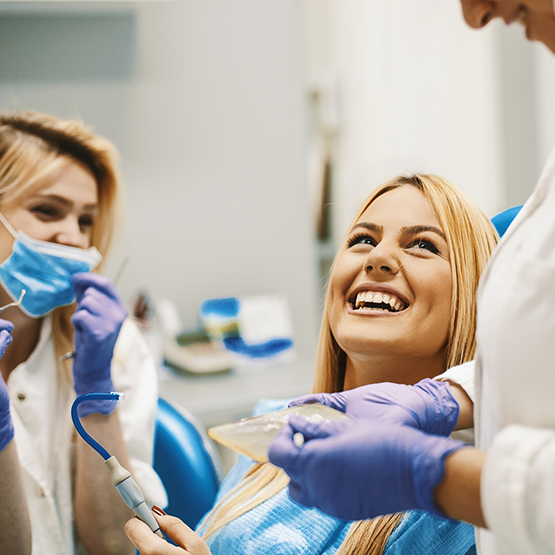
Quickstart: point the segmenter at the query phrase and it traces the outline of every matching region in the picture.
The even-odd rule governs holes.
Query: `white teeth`
[[[356,309],[361,308],[364,304],[366,296],[366,292],[360,292],[359,294],[358,292],[355,302],[355,307]]]
[[[391,294],[367,291],[362,291],[357,294],[354,303],[354,308],[356,309],[389,311],[388,309],[382,308],[365,306],[366,303],[381,304],[388,304],[395,313],[405,308],[404,303],[399,299]]]

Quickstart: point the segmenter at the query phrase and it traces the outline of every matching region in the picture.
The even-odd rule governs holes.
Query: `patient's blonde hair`
[[[497,234],[492,224],[478,208],[449,182],[437,176],[419,174],[397,177],[383,184],[368,197],[355,216],[349,230],[374,200],[389,191],[405,185],[414,186],[422,192],[432,207],[445,234],[449,250],[452,280],[451,319],[445,353],[445,369],[472,359],[476,346],[475,332],[476,324],[475,296],[479,278],[497,241]],[[284,472],[269,463],[253,465],[235,489],[215,507],[206,519],[207,525],[203,533],[205,538],[241,515],[272,497],[287,485],[289,480]],[[329,293],[326,298],[320,335],[313,392],[325,392],[330,393],[342,391],[345,371],[346,355],[340,348],[332,334],[328,316]],[[393,514],[353,523],[345,540],[338,551],[338,555],[378,555],[382,553],[391,534],[401,521],[402,514]],[[332,271],[340,254],[347,248],[347,233],[333,263]]]
[[[72,120],[61,120],[53,116],[32,111],[0,111],[0,203],[11,201],[23,195],[39,180],[75,162],[82,164],[93,174],[98,186],[99,210],[92,229],[91,246],[95,246],[105,258],[108,253],[121,212],[120,183],[117,165],[117,152],[109,141],[90,132],[81,122]],[[54,309],[52,316],[52,334],[57,357],[73,350],[73,329],[70,319],[75,307],[71,305]],[[60,374],[69,384],[70,376],[69,365],[59,367]]]

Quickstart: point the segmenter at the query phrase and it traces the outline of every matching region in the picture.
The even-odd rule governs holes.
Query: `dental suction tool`
[[[72,405],[71,414],[74,425],[77,431],[84,440],[104,458],[104,463],[110,473],[112,483],[119,493],[126,505],[133,510],[137,517],[147,524],[155,534],[164,539],[165,539],[156,520],[152,514],[145,501],[144,495],[134,480],[129,471],[122,467],[115,457],[111,455],[85,431],[80,421],[77,409],[80,403],[89,399],[118,401],[124,399],[124,394],[115,392],[109,393],[89,393],[79,396]]]

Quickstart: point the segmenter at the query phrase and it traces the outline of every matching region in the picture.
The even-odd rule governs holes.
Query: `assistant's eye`
[[[81,229],[87,229],[87,230],[92,228],[94,224],[94,217],[90,215],[84,215],[79,218],[79,225]]]
[[[426,239],[420,238],[412,241],[407,247],[407,249],[419,251],[417,250],[426,250],[434,254],[439,254],[440,252],[433,242]]]
[[[61,217],[60,211],[54,206],[46,204],[40,204],[31,207],[30,210],[36,217],[44,221],[54,220]]]
[[[348,248],[358,245],[376,246],[377,242],[373,237],[367,234],[361,233],[359,234],[355,234],[349,238],[347,244]]]

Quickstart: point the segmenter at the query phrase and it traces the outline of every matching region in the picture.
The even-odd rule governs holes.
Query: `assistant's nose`
[[[60,244],[77,248],[87,249],[90,245],[90,238],[88,234],[83,232],[77,218],[69,217],[62,222],[59,222],[60,225],[56,231],[54,236],[51,241]]]
[[[463,15],[466,22],[469,26],[475,29],[479,29],[485,26],[492,19],[496,16],[496,6],[495,2],[486,0],[461,0]]]
[[[376,272],[394,275],[399,271],[401,265],[399,260],[394,251],[396,250],[383,242],[380,243],[371,250],[366,257],[363,264],[363,271],[367,273]]]

